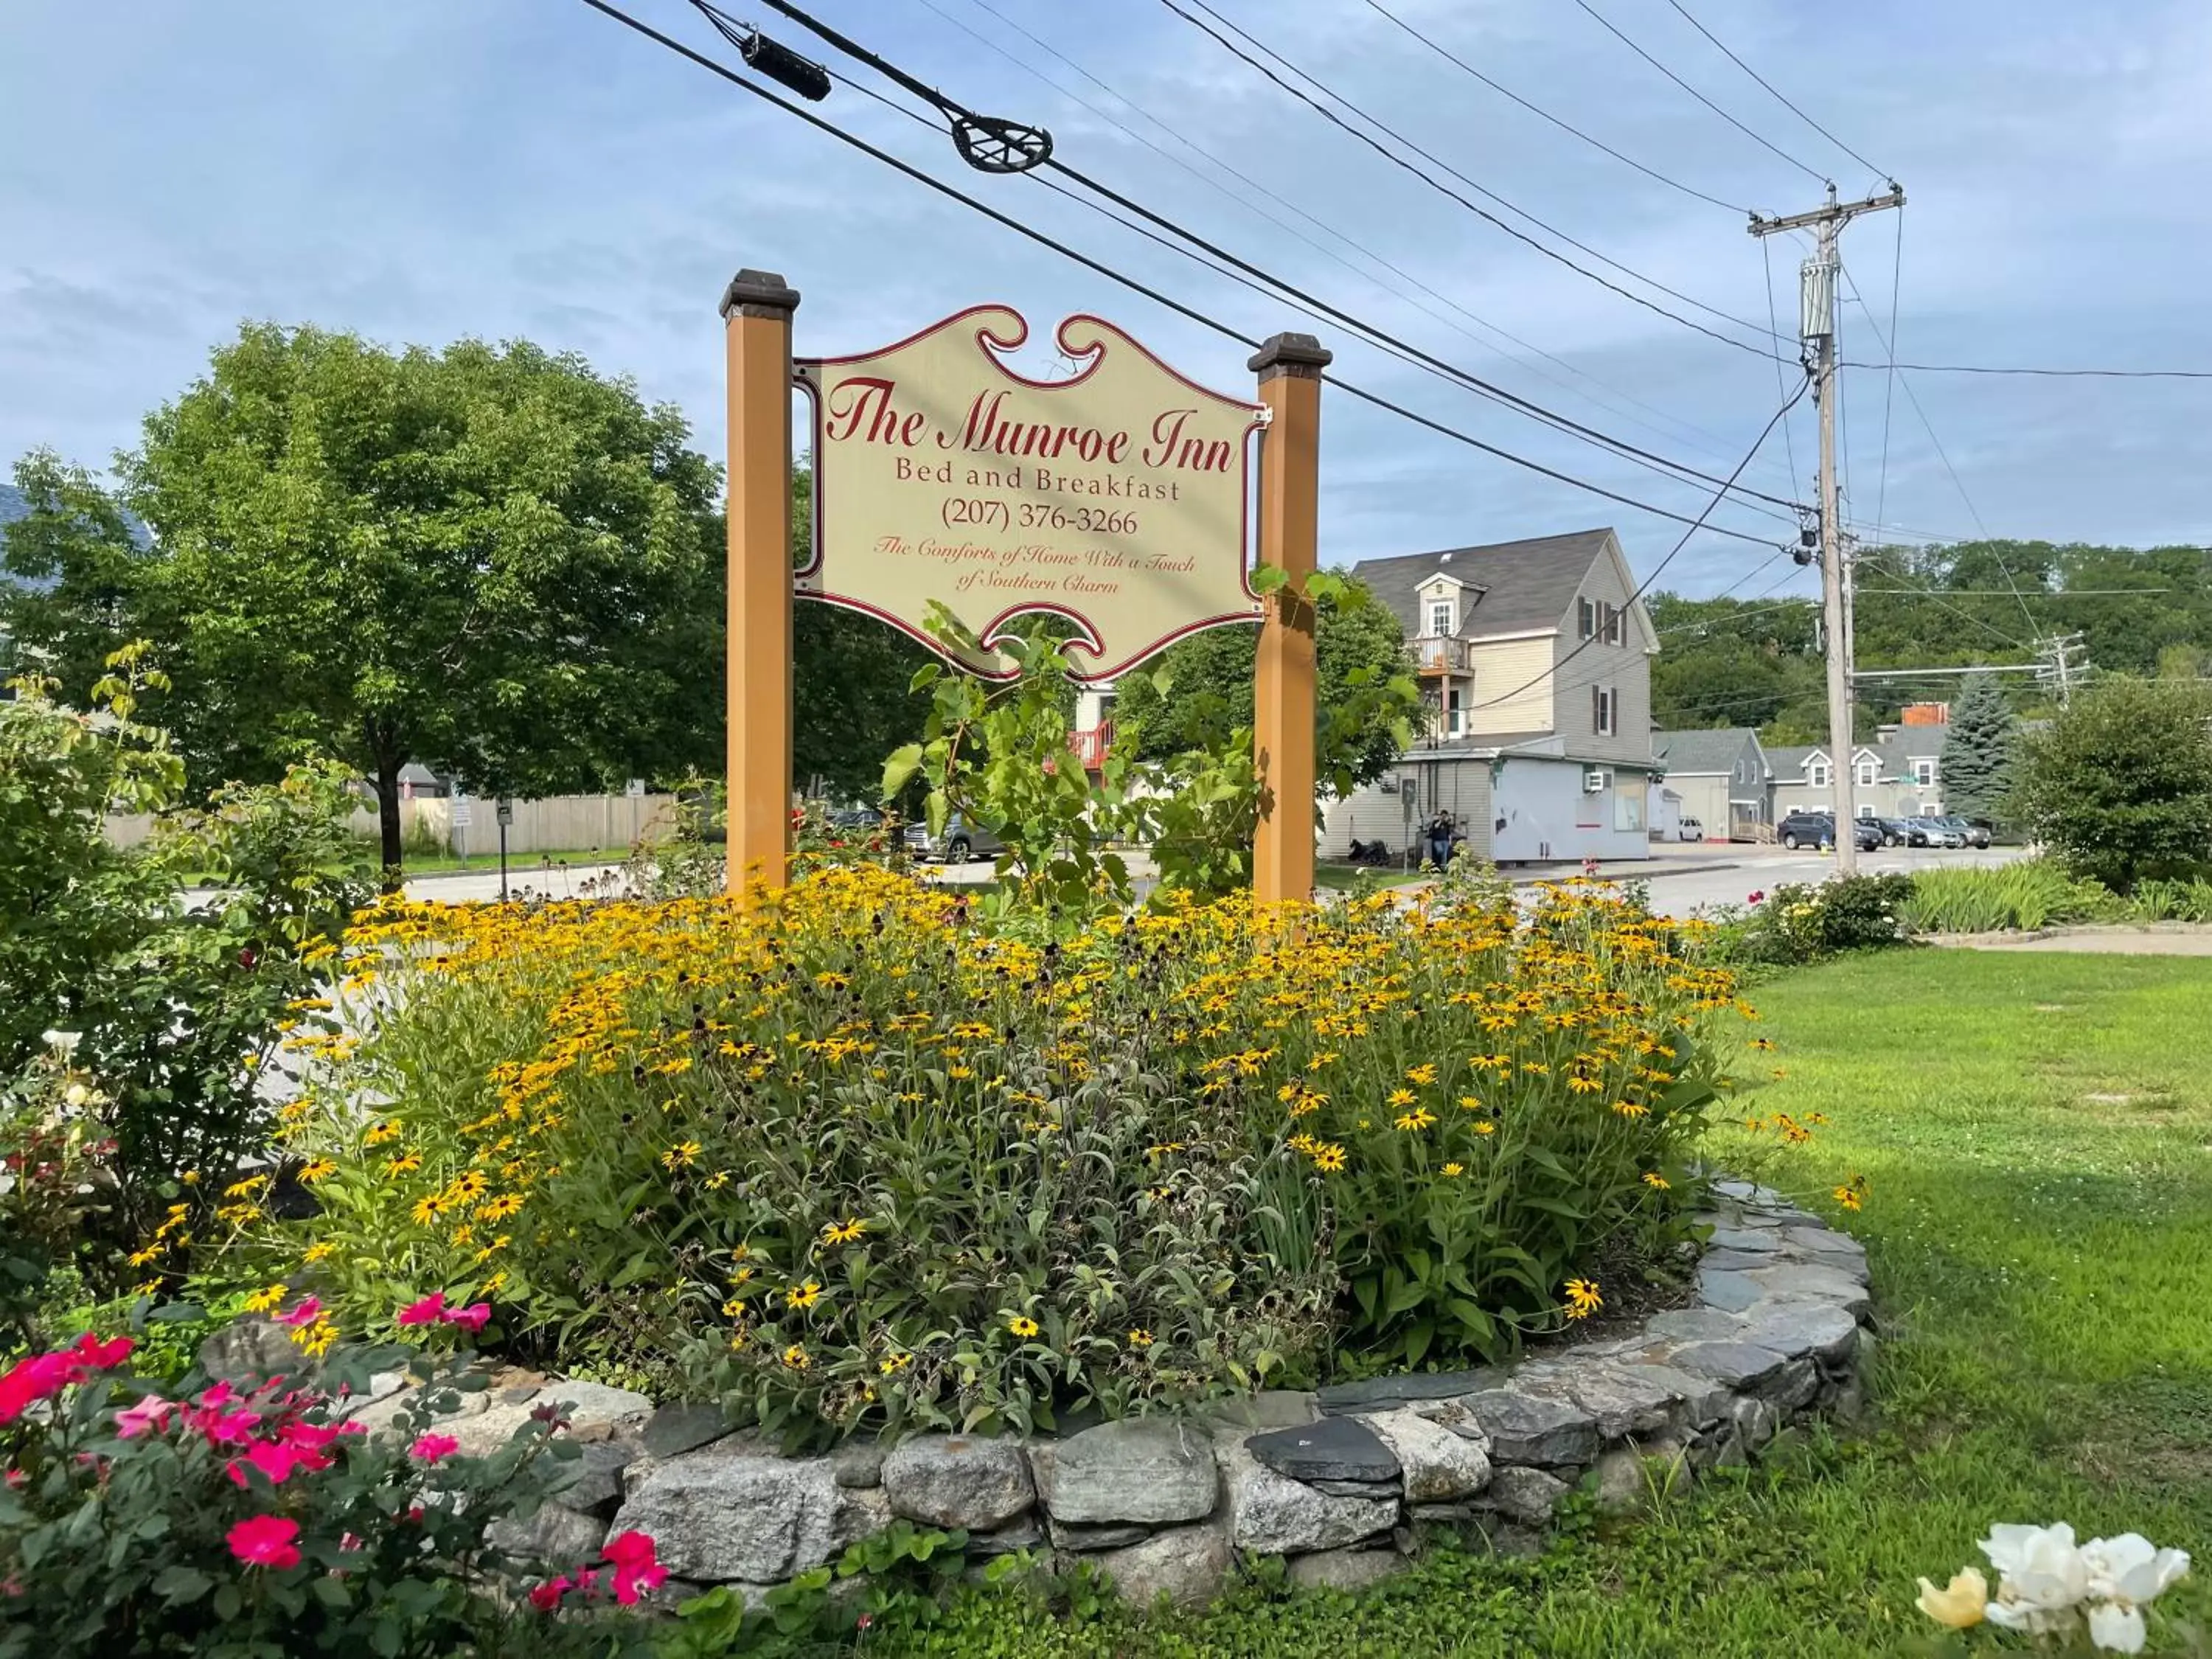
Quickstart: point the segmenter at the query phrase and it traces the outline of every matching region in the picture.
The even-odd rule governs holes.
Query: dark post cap
[[[726,319],[734,311],[748,317],[788,317],[801,301],[799,292],[787,285],[781,275],[748,268],[740,270],[729,283],[720,301],[720,314]]]
[[[1333,355],[1310,334],[1288,332],[1272,335],[1248,362],[1248,368],[1265,379],[1285,374],[1300,378],[1319,379],[1320,372],[1333,362]]]

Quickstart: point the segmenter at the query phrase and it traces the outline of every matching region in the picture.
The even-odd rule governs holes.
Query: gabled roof
[[[1422,632],[1416,593],[1425,580],[1441,572],[1482,590],[1461,618],[1460,637],[1474,639],[1560,628],[1593,563],[1602,556],[1613,531],[1601,527],[1559,535],[1358,562],[1351,573],[1396,614],[1409,639]]]
[[[1731,773],[1747,744],[1756,744],[1756,733],[1748,727],[1654,732],[1652,740],[1655,757],[1664,763],[1669,773],[1686,775]]]
[[[1765,750],[1777,781],[1803,781],[1806,761],[1814,755],[1826,756],[1826,744],[1771,746]]]

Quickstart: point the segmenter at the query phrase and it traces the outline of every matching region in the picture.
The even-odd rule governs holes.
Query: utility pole
[[[1843,227],[1862,214],[1904,205],[1904,191],[1893,179],[1888,194],[1842,204],[1832,182],[1825,205],[1808,213],[1770,218],[1753,213],[1747,230],[1757,238],[1806,228],[1816,231],[1817,246],[1801,270],[1801,337],[1814,356],[1807,366],[1813,375],[1819,418],[1819,507],[1824,623],[1837,873],[1855,874],[1857,862],[1852,781],[1853,714],[1850,659],[1852,640],[1847,606],[1845,562],[1835,463],[1838,242]]]
[[[2084,640],[2083,633],[2077,632],[2054,636],[2042,647],[2050,658],[2048,665],[2039,669],[2039,677],[2057,684],[2061,708],[2069,707],[2073,673],[2077,665],[2071,662],[2072,655]]]

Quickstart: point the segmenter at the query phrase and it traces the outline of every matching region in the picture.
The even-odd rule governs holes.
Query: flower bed
[[[1248,902],[1176,908],[1059,928],[979,925],[957,896],[867,867],[818,871],[756,913],[723,902],[386,908],[357,929],[331,1032],[296,1038],[315,1066],[289,1129],[322,1213],[301,1224],[244,1213],[229,1262],[316,1287],[344,1325],[373,1328],[426,1292],[492,1304],[490,1341],[566,1368],[605,1367],[795,1436],[890,1428],[1046,1427],[1071,1407],[1108,1414],[1352,1370],[1498,1358],[1589,1306],[1565,1289],[1605,1252],[1660,1256],[1681,1234],[1692,1146],[1715,1098],[1718,1038],[1743,1012],[1729,975],[1686,957],[1679,933],[1594,884],[1552,888],[1525,919],[1502,890],[1462,894],[1450,909],[1401,911],[1386,899],[1255,918]]]

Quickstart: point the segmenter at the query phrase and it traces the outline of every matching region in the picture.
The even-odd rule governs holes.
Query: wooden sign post
[[[1322,372],[1334,358],[1311,335],[1283,332],[1269,337],[1247,366],[1258,374],[1260,398],[1271,413],[1261,450],[1257,557],[1285,572],[1289,580],[1269,596],[1258,647],[1255,687],[1255,758],[1265,785],[1253,856],[1253,897],[1259,905],[1310,899],[1315,880],[1316,610],[1303,585],[1316,568],[1319,405]]]
[[[801,296],[778,275],[747,269],[731,281],[720,305],[726,327],[727,392],[726,878],[732,895],[786,885],[792,844],[793,647],[793,569],[790,512],[791,471],[792,318]]]

